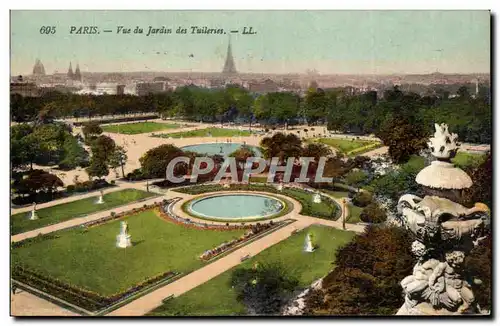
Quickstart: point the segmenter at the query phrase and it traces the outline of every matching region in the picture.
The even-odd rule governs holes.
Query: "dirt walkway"
[[[71,311],[65,309],[48,301],[38,297],[28,292],[21,290],[16,290],[18,291],[15,295],[11,295],[11,315],[14,316],[79,316],[79,315]]]

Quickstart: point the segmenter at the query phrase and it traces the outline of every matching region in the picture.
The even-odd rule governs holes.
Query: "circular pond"
[[[213,195],[199,198],[188,203],[187,211],[196,217],[220,220],[252,220],[268,218],[282,211],[285,207],[284,202],[274,197],[257,194],[225,194],[221,195]]]
[[[181,148],[182,150],[187,151],[195,152],[200,154],[213,155],[217,154],[226,157],[245,144],[239,143],[205,143],[203,144],[189,145]],[[258,147],[254,146],[246,145],[252,149],[255,153],[255,156],[258,157],[263,156]]]

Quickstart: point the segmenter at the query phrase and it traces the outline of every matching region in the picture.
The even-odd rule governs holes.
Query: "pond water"
[[[259,219],[269,217],[281,211],[284,207],[283,203],[279,200],[269,196],[253,194],[229,194],[225,195],[214,195],[200,198],[195,200],[189,205],[188,210],[190,213],[198,217],[224,220],[235,219]]]
[[[238,149],[245,144],[239,143],[206,143],[202,144],[190,145],[181,147],[182,150],[187,151],[195,152],[201,154],[213,155],[217,154],[226,157]],[[263,156],[258,147],[254,146],[246,145],[255,151],[256,157]]]

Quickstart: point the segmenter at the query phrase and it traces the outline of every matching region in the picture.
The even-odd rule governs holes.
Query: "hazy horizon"
[[[440,73],[447,74],[490,74],[490,11],[193,11],[12,11],[11,13],[11,75],[30,75],[37,57],[43,63],[47,74],[66,73],[71,60],[74,70],[78,62],[83,73],[132,73],[137,72],[186,73],[216,73],[222,71],[229,38],[227,34],[208,35],[190,34],[192,25],[221,28],[227,31],[251,26],[258,34],[251,35],[231,34],[234,62],[239,73],[246,74],[304,74],[309,70],[315,70],[322,75],[403,75]],[[101,30],[99,35],[69,35],[70,26],[91,26],[96,26]],[[137,26],[144,28],[144,34],[116,35],[116,28],[121,25],[133,29]],[[145,36],[149,26],[172,28],[174,33]],[[40,26],[56,26],[56,34],[49,35],[40,34]],[[188,35],[174,34],[178,25],[188,28]],[[102,33],[105,29],[113,30],[113,33]]]

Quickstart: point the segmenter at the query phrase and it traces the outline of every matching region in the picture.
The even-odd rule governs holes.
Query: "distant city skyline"
[[[47,74],[66,73],[70,63],[79,64],[82,72],[127,72],[146,71],[169,72],[221,72],[224,66],[230,30],[240,30],[239,34],[231,34],[232,51],[237,71],[241,73],[267,73],[271,74],[304,73],[309,70],[315,70],[322,74],[424,74],[438,71],[442,73],[490,73],[490,11],[225,11],[11,11],[11,75],[30,75],[37,58],[41,60]],[[98,26],[100,35],[70,35],[70,26]],[[191,34],[191,26],[224,29],[229,34]],[[116,35],[117,26],[134,29],[137,25],[144,29],[144,35],[125,34]],[[146,36],[149,26],[171,28],[173,33]],[[55,26],[56,34],[40,34],[41,26]],[[243,27],[252,27],[256,34],[241,35]],[[179,26],[187,28],[187,34],[181,35],[174,33]],[[109,34],[103,30],[113,30]]]

